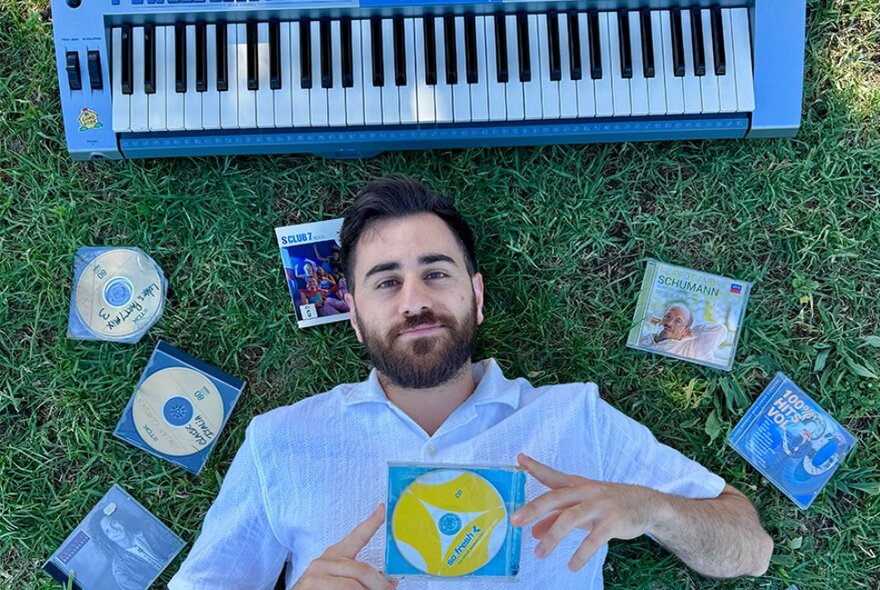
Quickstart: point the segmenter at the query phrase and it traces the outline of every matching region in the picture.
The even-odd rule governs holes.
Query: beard
[[[384,334],[365,325],[361,326],[362,339],[372,363],[379,373],[398,387],[409,389],[423,389],[435,387],[455,377],[471,360],[476,332],[476,302],[473,298],[471,308],[465,317],[460,320],[449,314],[438,314],[430,310],[406,319]],[[444,327],[439,334],[402,341],[397,337],[401,332],[428,325],[438,325]]]

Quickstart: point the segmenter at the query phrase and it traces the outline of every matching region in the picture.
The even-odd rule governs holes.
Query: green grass
[[[702,462],[751,496],[777,546],[768,576],[723,583],[701,579],[649,541],[614,543],[605,570],[608,588],[777,588],[828,589],[880,587],[880,417],[880,350],[863,337],[880,334],[880,8],[875,0],[810,1],[803,126],[797,138],[784,140],[691,142],[393,153],[365,161],[330,161],[307,156],[219,158],[73,163],[65,152],[46,0],[0,0],[0,588],[53,588],[38,567],[113,482],[120,483],[186,540],[191,542],[253,415],[367,375],[368,364],[350,329],[340,324],[304,332],[296,329],[273,237],[273,226],[338,216],[364,181],[384,172],[407,172],[450,194],[479,231],[478,252],[488,291],[487,321],[479,332],[479,356],[496,356],[509,375],[527,376],[536,383],[594,380],[607,400],[650,427],[659,438]],[[110,435],[152,348],[161,338],[249,382],[204,472],[198,478],[118,441]],[[727,374],[630,350],[623,345],[647,256],[755,282],[735,368]],[[724,444],[724,437],[777,369],[789,374],[859,438],[858,446],[811,509],[801,512]],[[156,258],[171,281],[164,318],[135,346],[65,339],[73,254],[81,245],[134,245]]]

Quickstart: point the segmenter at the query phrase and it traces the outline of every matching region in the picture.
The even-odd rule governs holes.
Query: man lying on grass
[[[654,438],[648,429],[601,401],[595,383],[576,383],[535,388],[523,379],[507,380],[494,360],[470,362],[477,327],[483,320],[484,285],[475,263],[473,233],[450,201],[406,177],[388,177],[365,186],[347,213],[341,232],[341,256],[347,277],[352,326],[375,366],[365,382],[348,384],[254,418],[186,562],[168,586],[173,590],[228,588],[273,588],[286,562],[287,586],[302,590],[426,588],[425,579],[390,580],[383,576],[384,512],[388,461],[481,465],[518,463],[528,472],[527,503],[510,518],[515,526],[527,527],[517,589],[594,589],[603,587],[602,568],[608,541],[650,535],[701,575],[723,578],[764,573],[774,547],[749,500],[722,479]],[[467,588],[495,588],[496,584],[471,579]]]

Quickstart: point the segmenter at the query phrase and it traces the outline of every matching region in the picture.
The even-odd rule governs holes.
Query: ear
[[[357,338],[359,342],[363,343],[363,339],[358,325],[357,312],[354,298],[350,292],[348,292],[343,296],[350,309],[350,323],[354,330]]]
[[[476,310],[476,322],[478,326],[483,322],[484,318],[483,312],[484,298],[484,289],[483,278],[480,273],[475,273],[472,278],[472,284],[475,296]]]

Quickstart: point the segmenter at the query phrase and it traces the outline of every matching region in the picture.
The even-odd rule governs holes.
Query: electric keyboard
[[[678,139],[793,136],[800,124],[805,24],[805,0],[700,1],[673,4],[663,0],[613,2],[609,0],[426,3],[395,0],[52,0],[57,66],[68,149],[74,159],[306,152],[332,157],[363,157],[385,150]]]

